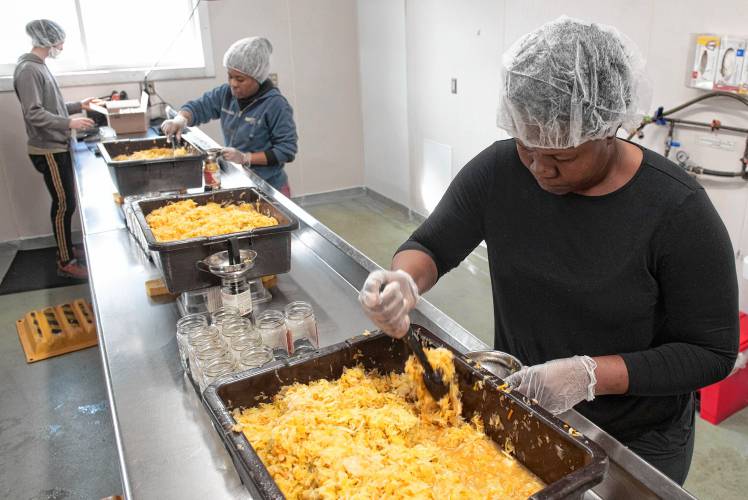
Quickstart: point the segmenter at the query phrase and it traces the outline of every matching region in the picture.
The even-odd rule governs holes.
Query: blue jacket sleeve
[[[189,111],[192,116],[192,122],[188,125],[199,125],[220,117],[222,105],[226,93],[229,89],[227,84],[225,84],[206,92],[198,99],[192,100],[183,105],[181,109]]]
[[[272,146],[270,150],[275,156],[279,164],[292,162],[295,158],[298,148],[297,144],[298,140],[292,109],[289,103],[283,97],[279,100],[282,104],[276,108],[277,111],[271,116],[268,117],[268,125],[270,129],[270,139]]]

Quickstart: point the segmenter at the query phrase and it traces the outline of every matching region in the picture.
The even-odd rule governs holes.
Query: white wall
[[[507,0],[387,0],[370,3],[366,16],[358,19],[361,34],[378,29],[382,17],[390,16],[404,2],[405,41],[362,46],[362,67],[370,60],[388,60],[406,54],[406,82],[391,90],[392,102],[364,108],[366,140],[377,134],[402,140],[406,134],[393,131],[385,109],[399,102],[403,87],[407,93],[407,138],[409,150],[409,207],[426,214],[430,173],[423,164],[424,141],[433,141],[452,148],[452,175],[477,153],[494,141],[508,136],[495,126],[501,53],[523,34],[563,14],[615,26],[639,46],[648,62],[647,67],[653,86],[652,110],[661,105],[668,109],[702,92],[685,87],[691,33],[748,34],[748,4],[743,0],[722,0],[715,6],[697,0],[633,0],[625,2],[586,0],[537,0],[524,2]],[[724,220],[737,252],[748,255],[748,219],[745,215],[748,202],[748,183],[741,180],[719,180],[703,177],[701,181]],[[738,170],[745,137],[723,132],[679,131],[676,137],[693,160],[705,167],[724,170]],[[729,101],[722,103],[711,101],[699,111],[685,114],[693,119],[710,121],[718,117],[726,124],[748,127],[748,110]],[[645,129],[644,145],[662,153],[665,128],[651,125]],[[699,136],[714,136],[734,142],[734,151],[720,151],[698,142]],[[369,166],[377,162],[367,147],[365,156],[367,185],[373,181]],[[378,186],[382,193],[393,198],[401,193],[390,191],[380,182]],[[453,77],[458,79],[458,94],[450,94],[450,81]],[[748,294],[743,294],[742,309],[748,309]],[[374,98],[365,90],[363,101]]]
[[[156,82],[158,93],[171,103],[178,105],[225,81],[225,73],[221,65],[223,53],[234,40],[246,36],[259,35],[268,37],[274,45],[271,71],[278,73],[280,88],[294,108],[299,137],[299,154],[294,162],[286,166],[294,196],[363,185],[363,140],[359,76],[356,4],[346,0],[319,0],[312,3],[301,0],[220,0],[208,3],[216,73],[216,78]],[[14,92],[1,92],[0,100],[0,197],[0,241],[50,234],[49,199],[41,177],[33,168],[26,154],[26,137],[19,105]],[[65,98],[71,100],[93,95],[104,95],[115,89],[138,95],[137,84],[62,88]],[[203,128],[217,140],[223,139],[216,121]]]
[[[408,130],[405,37],[405,0],[358,0],[358,20],[361,94],[365,159],[365,185],[380,193],[386,193],[388,197],[406,206],[410,206],[410,180]]]

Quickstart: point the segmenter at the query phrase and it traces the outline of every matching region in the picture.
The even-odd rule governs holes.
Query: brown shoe
[[[64,277],[77,279],[84,280],[88,280],[88,273],[87,268],[83,265],[76,259],[73,259],[64,265],[59,264],[57,272],[59,276]]]

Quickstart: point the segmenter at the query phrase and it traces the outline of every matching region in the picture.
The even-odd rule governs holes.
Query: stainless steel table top
[[[124,494],[128,498],[228,499],[249,497],[221,441],[191,384],[185,380],[179,364],[175,335],[178,312],[174,302],[159,303],[146,297],[144,282],[160,276],[158,270],[143,254],[124,226],[124,220],[112,197],[115,189],[105,163],[85,147],[77,147],[75,157],[77,191],[89,267],[92,296],[120,463]],[[289,301],[301,299],[312,302],[318,322],[321,345],[331,345],[372,327],[357,303],[357,291],[375,264],[295,204],[254,176],[233,166],[222,182],[224,187],[256,185],[271,193],[300,219],[300,229],[293,235],[291,272],[280,276],[273,301],[257,308],[280,308]],[[601,443],[611,457],[611,471],[608,479],[587,498],[622,498],[689,498],[688,494],[580,415],[570,412],[566,417],[573,426]],[[422,301],[413,316],[414,322],[422,324],[462,352],[488,347],[426,301]],[[199,131],[194,131],[204,142],[213,142]]]

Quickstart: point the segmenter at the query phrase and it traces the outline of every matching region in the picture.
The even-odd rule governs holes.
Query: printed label
[[[238,294],[228,294],[223,292],[221,293],[222,305],[227,306],[238,308],[240,316],[243,316],[252,312],[252,303],[251,292],[248,290]]]

